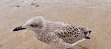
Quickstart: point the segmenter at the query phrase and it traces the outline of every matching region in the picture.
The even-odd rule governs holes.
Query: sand
[[[33,34],[33,31],[25,30],[20,31],[16,32],[13,32],[13,29],[18,26],[22,25],[29,19],[36,16],[43,16],[45,19],[53,21],[60,21],[67,22],[79,27],[88,27],[91,31],[92,29],[91,38],[92,39],[84,41],[80,43],[73,47],[76,49],[111,49],[111,0],[39,0],[33,1],[39,5],[37,8],[36,5],[31,5],[32,0],[0,0],[0,49],[58,49],[60,48],[53,47],[46,44],[36,39]],[[77,45],[80,45],[84,47],[80,47]],[[20,7],[17,7],[18,6]]]

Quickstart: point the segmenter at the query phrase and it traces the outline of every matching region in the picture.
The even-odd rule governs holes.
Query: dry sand
[[[31,5],[31,2],[33,1],[27,0],[0,0],[0,49],[57,49],[59,48],[52,47],[46,44],[41,42],[38,40],[33,36],[33,32],[31,31],[26,30],[22,31],[15,32],[11,31],[16,27],[22,25],[29,19],[36,16],[42,16],[46,19],[53,21],[61,21],[70,23],[79,27],[80,26],[87,27],[93,31],[91,34],[91,39],[86,41],[82,42],[75,46],[74,45],[75,49],[111,49],[111,0],[36,0],[37,4],[39,4],[39,7],[34,6],[36,5]],[[79,47],[78,45],[81,45],[85,47]],[[21,7],[16,7],[18,5]]]

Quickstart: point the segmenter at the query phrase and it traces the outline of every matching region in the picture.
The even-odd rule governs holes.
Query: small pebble
[[[39,7],[39,5],[34,5],[37,7]]]
[[[20,37],[22,37],[21,35]]]
[[[17,7],[20,7],[18,4]]]

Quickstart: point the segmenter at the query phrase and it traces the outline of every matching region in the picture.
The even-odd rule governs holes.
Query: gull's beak
[[[26,28],[22,28],[22,26],[18,27],[17,27],[12,31],[16,31],[23,30]]]

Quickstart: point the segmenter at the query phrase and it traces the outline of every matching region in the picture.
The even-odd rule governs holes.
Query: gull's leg
[[[69,49],[74,49],[72,48],[66,48]]]

